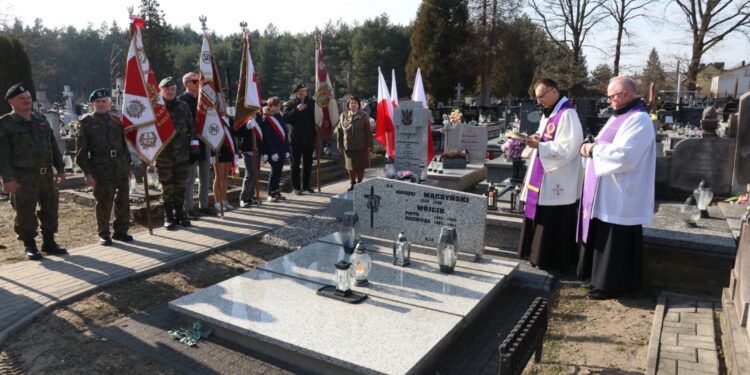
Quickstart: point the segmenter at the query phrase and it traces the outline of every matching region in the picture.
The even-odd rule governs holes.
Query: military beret
[[[308,87],[302,81],[294,86],[293,93],[295,93],[301,89],[305,89]]]
[[[176,83],[173,78],[173,77],[170,76],[165,78],[160,81],[159,86],[161,88],[168,87],[174,85],[176,85]]]
[[[28,89],[26,88],[24,83],[20,82],[19,82],[10,87],[7,91],[5,96],[5,100],[11,99],[12,98],[18,95],[28,91]]]
[[[111,96],[109,90],[105,88],[101,88],[96,90],[95,90],[90,94],[89,98],[89,102],[93,102],[97,99],[103,98]]]

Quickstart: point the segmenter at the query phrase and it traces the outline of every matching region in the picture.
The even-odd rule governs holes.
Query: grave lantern
[[[702,180],[699,185],[698,188],[693,191],[693,196],[697,204],[698,209],[700,210],[701,218],[709,218],[707,208],[710,204],[713,198],[714,193],[708,183],[704,180]]]
[[[440,271],[446,273],[452,273],[454,270],[458,255],[457,254],[458,249],[456,248],[457,236],[455,228],[445,226],[441,230],[439,241],[437,248],[438,263],[440,267]]]
[[[491,183],[486,193],[487,201],[487,208],[491,210],[497,210],[497,190],[494,184],[495,183]]]
[[[365,246],[362,242],[358,242],[355,252],[351,255],[350,260],[353,267],[353,273],[355,281],[355,285],[360,286],[364,286],[368,284],[368,280],[367,279],[371,270],[372,264],[371,258],[365,251]]]
[[[351,272],[350,274],[351,263],[344,260],[341,260],[335,264],[336,272],[336,293],[343,295],[349,294],[351,292],[350,288],[351,280]]]
[[[699,220],[701,216],[700,211],[695,203],[695,199],[691,196],[686,201],[682,207],[680,211],[682,219],[688,227],[696,227]]]
[[[403,267],[408,265],[410,262],[411,242],[407,240],[407,239],[403,232],[401,232],[398,237],[397,241],[394,242],[392,246],[393,248],[393,264]]]
[[[385,161],[384,170],[385,177],[391,179],[396,177],[397,172],[395,168],[394,161],[386,153],[386,157]]]
[[[353,253],[356,245],[360,239],[360,225],[357,214],[351,211],[346,211],[343,216],[342,227],[340,233],[342,244],[346,253],[351,254]]]

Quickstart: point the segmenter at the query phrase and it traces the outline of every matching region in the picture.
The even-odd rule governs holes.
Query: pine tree
[[[607,85],[608,87],[609,82],[613,76],[613,73],[608,64],[599,64],[591,74],[591,80],[590,89],[601,95],[606,95]]]
[[[411,49],[406,68],[408,85],[413,85],[417,68],[421,68],[422,75],[426,92],[437,100],[444,101],[454,96],[454,87],[460,82],[467,92],[471,92],[475,82],[476,73],[470,70],[471,65],[467,60],[470,55],[467,51],[468,47],[466,42],[469,38],[468,13],[468,0],[426,0],[421,3],[412,29],[411,42]]]
[[[364,97],[368,97],[377,93],[377,71],[378,65],[383,70],[383,74],[388,77],[387,82],[390,87],[391,69],[396,69],[398,77],[402,71],[407,61],[409,50],[409,40],[407,35],[403,32],[401,27],[391,24],[387,16],[384,14],[371,20],[367,20],[359,27],[354,30],[350,48],[353,64],[353,84],[352,93]],[[400,91],[402,96],[409,93]]]
[[[647,62],[642,74],[642,78],[643,82],[641,86],[647,90],[651,83],[654,83],[656,92],[664,88],[666,78],[666,74],[660,60],[657,52],[655,48],[652,48]]]
[[[170,47],[172,43],[170,32],[164,18],[164,14],[157,0],[142,0],[139,9],[140,15],[144,22],[143,41],[145,52],[150,64],[151,69],[155,74],[158,81],[165,77],[170,76],[176,77],[176,72],[173,53],[171,51]]]
[[[35,94],[34,83],[32,77],[30,60],[21,42],[14,38],[10,39],[0,35],[0,56],[4,56],[0,61],[0,89],[3,94],[11,86],[19,82],[23,82],[29,90],[35,99]],[[0,104],[0,114],[4,114],[10,112],[11,108],[7,101],[3,100]]]

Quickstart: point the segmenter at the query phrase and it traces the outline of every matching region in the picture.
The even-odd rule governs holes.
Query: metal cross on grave
[[[462,86],[460,82],[455,86],[456,92],[456,99],[457,101],[461,101],[461,93],[464,87]]]
[[[373,228],[374,226],[374,213],[379,210],[380,200],[381,199],[380,195],[376,195],[374,192],[374,186],[370,186],[370,194],[365,194],[364,196],[367,200],[367,207],[370,211],[370,227]]]

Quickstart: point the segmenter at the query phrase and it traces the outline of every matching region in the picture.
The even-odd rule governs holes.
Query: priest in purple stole
[[[637,95],[635,82],[630,77],[615,77],[607,87],[607,96],[614,113],[599,133],[594,142],[582,144],[579,151],[586,161],[583,194],[581,200],[577,235],[580,243],[589,260],[580,264],[579,271],[591,274],[591,290],[587,297],[591,299],[607,299],[638,290],[641,284],[642,264],[642,226],[650,224],[653,216],[655,181],[655,133],[653,124],[645,107]]]
[[[579,148],[583,140],[582,126],[571,102],[559,92],[557,85],[553,80],[544,78],[538,81],[535,86],[535,95],[537,100],[545,109],[537,132],[529,137],[527,146],[534,149],[526,175],[521,199],[525,201],[524,223],[522,227],[518,254],[523,257],[528,256],[532,264],[545,269],[561,269],[576,263],[577,253],[575,234],[576,217],[578,206],[577,201],[580,197],[582,176]]]

